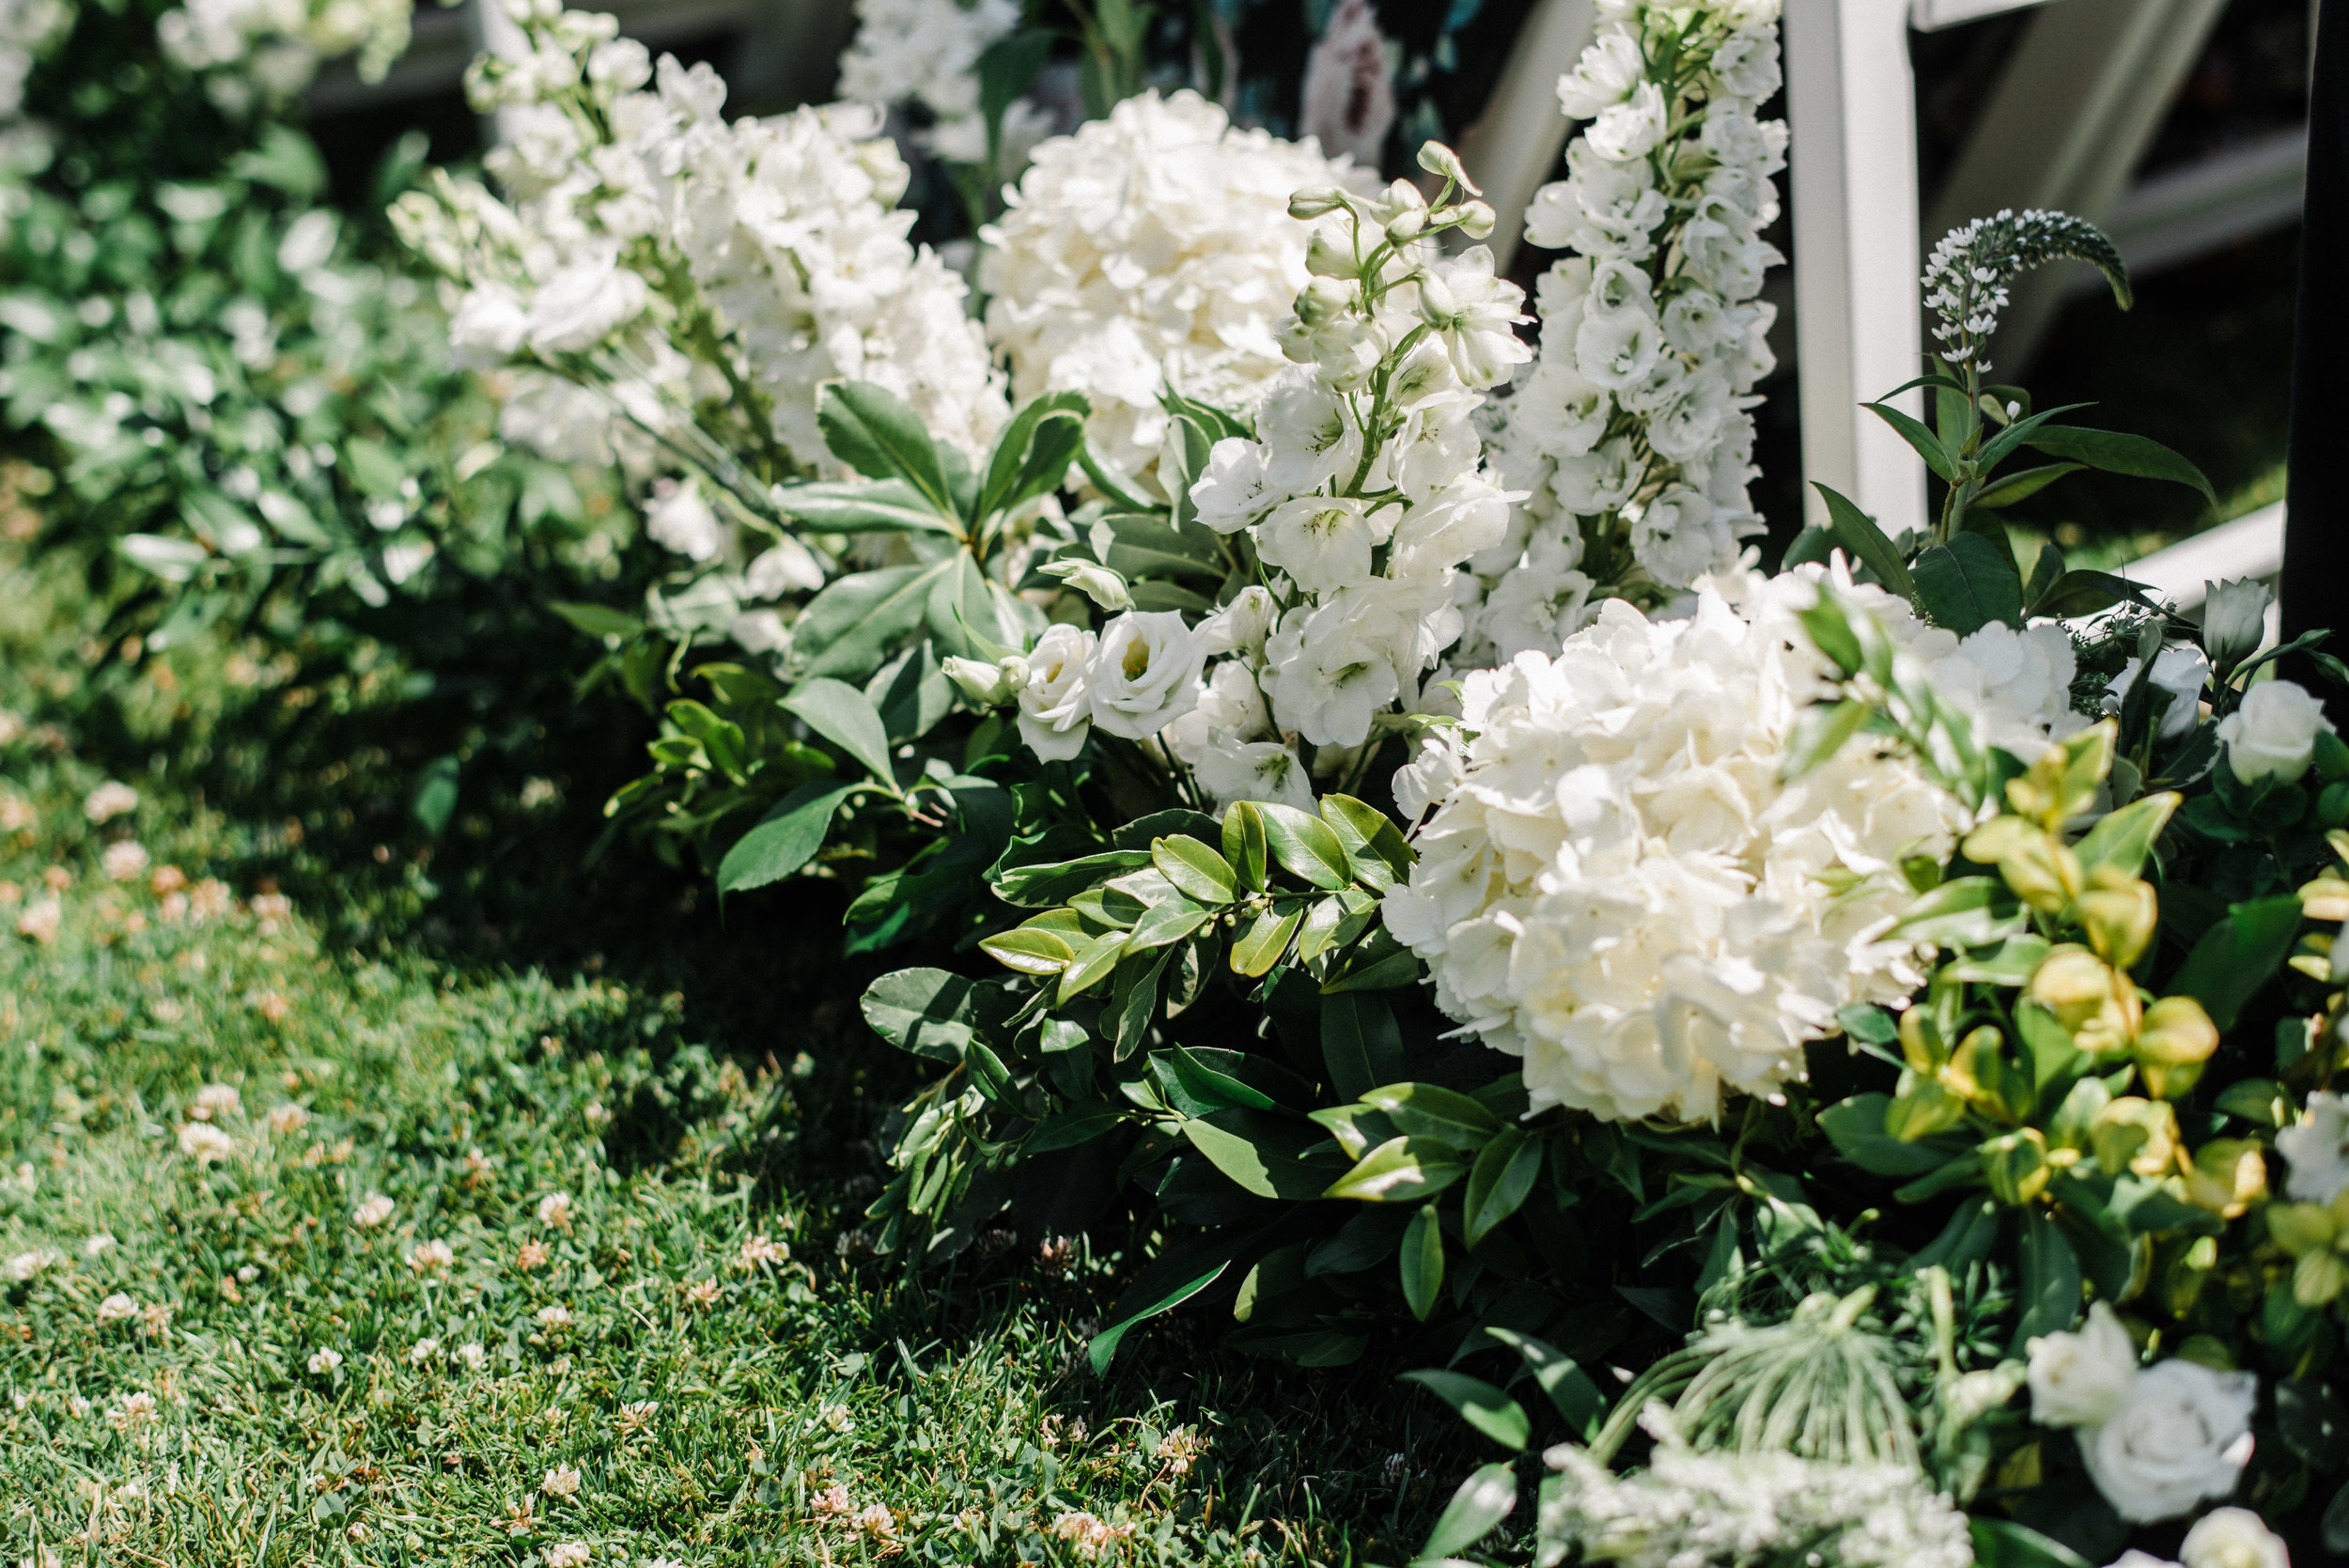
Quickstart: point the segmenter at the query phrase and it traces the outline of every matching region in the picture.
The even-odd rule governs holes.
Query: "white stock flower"
[[[2202,1516],[2187,1532],[2180,1549],[2181,1568],[2290,1568],[2290,1553],[2285,1544],[2252,1510],[2237,1507],[2221,1507]]]
[[[1158,396],[1167,386],[1217,406],[1245,410],[1286,363],[1274,331],[1309,278],[1304,264],[1309,227],[1286,212],[1290,194],[1304,187],[1354,184],[1360,178],[1347,162],[1326,158],[1313,142],[1287,143],[1262,131],[1235,129],[1222,110],[1189,90],[1128,98],[1104,117],[1038,145],[1001,219],[983,232],[980,287],[989,297],[987,333],[1010,365],[1014,396],[1022,402],[1050,390],[1080,390],[1092,399],[1092,449],[1112,474],[1140,474],[1154,465],[1166,422]]]
[[[1205,657],[1198,639],[1179,611],[1127,612],[1108,623],[1087,662],[1084,678],[1092,722],[1107,733],[1134,740],[1144,740],[1190,710],[1198,699],[1198,683]]]
[[[1019,729],[1024,742],[1044,761],[1064,761],[1075,757],[1089,735],[1092,718],[1086,681],[1087,666],[1096,650],[1097,639],[1091,631],[1064,623],[1049,626],[1026,658],[1026,677],[1019,691]]]
[[[1388,927],[1431,966],[1439,1007],[1491,1047],[1520,1057],[1532,1106],[1565,1105],[1613,1119],[1713,1116],[1724,1088],[1758,1094],[1801,1070],[1803,1045],[1833,1032],[1840,1006],[1905,997],[1921,980],[1915,948],[1882,936],[1914,896],[1897,867],[1906,855],[1945,855],[1966,815],[1911,763],[1861,740],[1791,784],[1781,778],[1786,746],[1827,671],[1795,619],[1826,574],[1813,567],[1772,581],[1738,572],[1701,581],[1692,615],[1657,623],[1613,599],[1552,659],[1534,651],[1465,679],[1463,776],[1415,835],[1421,860],[1385,901]],[[1902,638],[1921,631],[1901,603],[1874,589],[1849,588]]]
[[[2033,1420],[2044,1425],[2061,1427],[2094,1426],[2114,1418],[2126,1403],[2139,1369],[2138,1350],[2109,1306],[2100,1301],[2091,1307],[2086,1327],[2079,1332],[2059,1332],[2033,1338],[2029,1344],[2028,1384],[2031,1394]]]
[[[2248,786],[2271,778],[2280,784],[2294,784],[2308,771],[2317,734],[2334,730],[2316,696],[2289,680],[2272,679],[2253,686],[2235,711],[2219,722],[2217,736],[2227,751],[2228,763],[2237,779]]]
[[[2257,1401],[2257,1376],[2249,1372],[2222,1372],[2173,1358],[2139,1372],[2123,1409],[2100,1425],[2082,1428],[2077,1436],[2083,1461],[2098,1489],[2124,1521],[2142,1524],[2183,1515],[2205,1498],[2224,1497],[2232,1491],[2254,1449],[2250,1421]]]
[[[2349,1096],[2322,1091],[2310,1093],[2301,1121],[2276,1133],[2276,1148],[2288,1163],[2286,1194],[2298,1203],[2327,1204],[2349,1186]]]

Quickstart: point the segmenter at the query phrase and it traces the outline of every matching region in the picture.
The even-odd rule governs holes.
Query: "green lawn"
[[[911,1076],[863,1030],[820,896],[716,911],[621,844],[586,864],[604,779],[566,773],[555,741],[489,747],[441,841],[415,826],[402,757],[429,718],[396,695],[419,689],[389,667],[322,678],[229,641],[126,663],[74,572],[0,557],[0,1560],[45,1564],[642,1563],[1402,1560],[1473,1454],[1432,1400],[1399,1391],[1388,1368],[1303,1374],[1220,1355],[1211,1313],[1134,1341],[1106,1381],[1083,1369],[1082,1337],[1148,1239],[1121,1225],[1081,1240],[1003,1235],[945,1270],[874,1258],[857,1219],[879,1171],[867,1137]],[[473,711],[475,743],[512,716]]]

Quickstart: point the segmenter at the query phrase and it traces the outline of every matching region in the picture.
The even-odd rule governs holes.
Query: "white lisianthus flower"
[[[2279,1131],[2274,1138],[2277,1149],[2289,1164],[2285,1193],[2298,1203],[2327,1204],[2349,1186],[2349,1096],[2320,1091],[2310,1094],[2300,1123]]]
[[[2028,1381],[2032,1399],[2032,1419],[2044,1425],[2061,1427],[2095,1426],[2115,1417],[2126,1403],[2139,1370],[2138,1350],[2108,1305],[2100,1301],[2091,1308],[2086,1327],[2079,1332],[2059,1332],[2031,1339],[2029,1347]]]
[[[2189,645],[2160,650],[2155,656],[2148,683],[2154,688],[2156,732],[2159,738],[2173,738],[2190,731],[2201,719],[2201,695],[2209,679],[2210,666],[2202,651]],[[2118,713],[2144,661],[2133,657],[2108,686],[2104,705],[2107,713]]]
[[[2219,722],[2217,733],[2236,778],[2248,786],[2271,778],[2280,784],[2296,783],[2309,768],[2317,734],[2334,730],[2318,699],[2303,688],[2289,680],[2272,679],[2254,686],[2234,712]]]
[[[2291,1568],[2287,1545],[2251,1510],[2238,1507],[2222,1507],[2203,1515],[2188,1531],[2180,1549],[2182,1568]]]
[[[1205,657],[1197,637],[1178,611],[1128,612],[1109,622],[1087,663],[1084,679],[1093,722],[1108,733],[1135,740],[1146,739],[1190,709],[1198,699],[1198,685]]]
[[[1801,1070],[1803,1045],[1833,1032],[1839,1007],[1904,997],[1922,980],[1915,947],[1882,936],[1915,896],[1898,868],[1904,856],[1945,856],[1968,819],[1960,803],[1927,782],[1916,764],[1862,738],[1792,784],[1782,778],[1786,745],[1829,671],[1796,620],[1828,575],[1815,567],[1770,581],[1747,572],[1703,579],[1689,617],[1656,623],[1613,599],[1552,659],[1533,651],[1464,681],[1461,776],[1414,835],[1420,862],[1384,901],[1388,927],[1431,967],[1439,1007],[1492,1048],[1518,1056],[1533,1108],[1561,1104],[1612,1119],[1713,1116],[1725,1089],[1760,1094]],[[1878,590],[1838,584],[1905,642],[1924,632],[1901,602]]]
[[[1019,729],[1024,742],[1044,761],[1066,761],[1077,755],[1090,732],[1092,714],[1085,674],[1097,645],[1093,632],[1063,623],[1048,627],[1026,658],[1026,679],[1017,694],[1019,707]]]
[[[2222,1372],[2173,1358],[2139,1371],[2123,1408],[2106,1422],[2078,1431],[2080,1452],[2092,1479],[2121,1517],[2132,1523],[2148,1523],[2187,1514],[2202,1499],[2228,1496],[2233,1489],[2254,1449],[2250,1421],[2257,1403],[2257,1376],[2249,1372]]]

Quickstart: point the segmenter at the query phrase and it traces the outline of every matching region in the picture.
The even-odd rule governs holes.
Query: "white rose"
[[[2316,697],[2295,683],[2276,678],[2252,688],[2237,709],[2218,723],[2218,738],[2227,749],[2229,763],[2238,780],[2248,785],[2271,777],[2283,784],[2295,783],[2308,770],[2317,733],[2334,730]]]
[[[2126,1404],[2139,1367],[2137,1348],[2108,1305],[2099,1302],[2091,1308],[2086,1327],[2081,1332],[2060,1332],[2031,1339],[2029,1347],[2028,1383],[2032,1396],[2032,1417],[2040,1424],[2058,1427],[2096,1425],[2113,1419]]]
[[[2186,1535],[2181,1549],[2182,1568],[2290,1568],[2290,1554],[2283,1541],[2270,1530],[2256,1513],[2237,1506],[2216,1509],[2197,1522]]]
[[[2249,1372],[2224,1373],[2174,1358],[2139,1372],[2121,1412],[2098,1426],[2081,1428],[2078,1438],[2083,1460],[2096,1486],[2123,1519],[2140,1524],[2185,1514],[2205,1498],[2222,1497],[2232,1491],[2254,1448],[2249,1423],[2257,1400],[2257,1377]]]
[[[1115,618],[1104,629],[1088,663],[1085,676],[1094,722],[1109,733],[1138,741],[1147,738],[1195,705],[1205,655],[1194,633],[1177,610],[1153,613],[1129,612]]]
[[[2310,1094],[2302,1122],[2278,1132],[2274,1142],[2290,1166],[2285,1188],[2288,1196],[2300,1203],[2328,1203],[2349,1186],[2349,1097],[2323,1092]]]
[[[2106,1568],[2181,1568],[2180,1564],[2153,1555],[2131,1547]]]
[[[1049,627],[1027,657],[1027,676],[1019,692],[1019,730],[1022,739],[1038,757],[1047,761],[1069,760],[1079,753],[1089,733],[1092,716],[1086,681],[1087,666],[1097,646],[1093,632],[1064,623]]]

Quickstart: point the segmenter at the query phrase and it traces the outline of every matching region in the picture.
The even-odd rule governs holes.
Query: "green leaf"
[[[2166,994],[2194,996],[2222,1033],[2233,1028],[2242,1008],[2291,954],[2301,924],[2301,905],[2296,895],[2287,894],[2233,905],[2228,916],[2207,929],[2173,977]]]
[[[901,478],[874,481],[808,481],[776,487],[776,503],[786,515],[815,533],[927,533],[960,538],[964,531],[959,520],[938,512],[924,493]]]
[[[2085,872],[2108,865],[2129,877],[2137,877],[2182,798],[2173,791],[2146,796],[2103,816],[2073,848]]]
[[[817,423],[831,453],[857,472],[876,480],[903,479],[941,516],[958,516],[939,450],[912,408],[886,389],[865,381],[845,381],[825,386],[817,409]]]
[[[2023,442],[2038,451],[2118,474],[2174,482],[2196,489],[2214,506],[2217,505],[2217,493],[2198,467],[2179,454],[2146,437],[2123,432],[2076,427],[2042,426],[2031,432]]]
[[[1463,1151],[1480,1148],[1502,1129],[1503,1124],[1479,1102],[1464,1094],[1429,1083],[1405,1082],[1375,1087],[1358,1096],[1361,1102],[1385,1113],[1400,1131],[1416,1138],[1435,1141]]]
[[[199,567],[210,557],[208,549],[194,541],[138,532],[122,538],[116,547],[121,554],[140,568],[163,581],[178,583],[191,581]]]
[[[1263,819],[1252,802],[1238,801],[1227,808],[1221,833],[1224,860],[1236,872],[1239,884],[1252,891],[1262,891],[1266,886],[1268,848]]]
[[[2069,1240],[2039,1205],[2028,1205],[2017,1212],[2022,1230],[2019,1246],[2021,1276],[2017,1300],[2022,1312],[2010,1344],[2009,1355],[2025,1355],[2030,1339],[2070,1329],[2080,1313],[2082,1279],[2079,1263]]]
[[[1382,999],[1361,992],[1324,997],[1320,1016],[1322,1053],[1330,1083],[1342,1100],[1357,1100],[1379,1084],[1391,1081],[1407,1070],[1398,1028],[1391,1009]]]
[[[998,161],[1003,119],[1011,103],[1026,92],[1048,57],[1054,34],[1041,27],[1019,30],[995,41],[979,57],[976,70],[979,85],[979,108],[988,130],[990,165]]]
[[[1019,494],[1023,470],[1028,466],[1041,427],[1048,421],[1074,420],[1078,427],[1078,442],[1081,443],[1081,421],[1090,411],[1090,404],[1080,393],[1059,392],[1038,397],[1022,408],[1005,427],[991,453],[973,514],[982,520],[1029,498]],[[1064,456],[1058,466],[1064,474],[1071,459]],[[1050,34],[1035,33],[1024,36],[1049,40]]]
[[[1350,863],[1354,879],[1379,893],[1408,877],[1415,857],[1395,823],[1384,814],[1351,797],[1332,793],[1320,800],[1320,815],[1343,846]]]
[[[922,625],[935,586],[963,556],[937,563],[880,568],[838,579],[819,592],[793,624],[791,657],[804,676],[867,677]]]
[[[1518,1126],[1509,1126],[1491,1139],[1480,1152],[1470,1171],[1463,1203],[1462,1240],[1471,1252],[1494,1227],[1507,1219],[1520,1207],[1531,1193],[1542,1167],[1542,1144]]]
[[[1127,1119],[1127,1113],[1105,1102],[1094,1101],[1077,1105],[1045,1118],[1019,1144],[1021,1155],[1032,1156],[1079,1146],[1116,1127]]]
[[[576,629],[588,636],[599,639],[609,637],[626,638],[633,636],[643,629],[644,622],[640,616],[601,605],[584,602],[552,601],[546,606]]]
[[[1795,781],[1831,758],[1869,719],[1874,707],[1864,699],[1851,698],[1831,705],[1818,704],[1806,708],[1799,716],[1781,768],[1783,778]]]
[[[1027,927],[1019,927],[984,939],[978,946],[1000,963],[1017,972],[1039,976],[1058,974],[1074,960],[1074,950],[1066,939],[1048,930]]]
[[[1106,1372],[1122,1340],[1137,1324],[1174,1309],[1212,1284],[1230,1265],[1241,1243],[1227,1233],[1219,1233],[1173,1248],[1145,1266],[1112,1306],[1103,1327],[1088,1344],[1088,1360],[1097,1375]]]
[[[973,1004],[974,982],[966,977],[936,969],[913,968],[883,975],[865,989],[859,1006],[869,1027],[894,1046],[918,1057],[946,1062],[959,1061],[972,1037],[977,1012]]]
[[[1331,890],[1346,886],[1351,877],[1350,862],[1339,839],[1323,822],[1294,807],[1267,802],[1256,802],[1256,808],[1264,821],[1270,852],[1282,867],[1316,887]]]
[[[1071,964],[1061,972],[1055,990],[1055,1004],[1066,1004],[1070,999],[1086,991],[1111,974],[1116,964],[1128,952],[1127,932],[1114,930],[1099,934],[1079,948]]]
[[[1179,941],[1195,932],[1212,917],[1211,911],[1178,894],[1162,902],[1152,905],[1135,924],[1126,939],[1128,952],[1136,954]]]
[[[1421,1206],[1406,1229],[1398,1253],[1398,1265],[1406,1305],[1416,1319],[1424,1323],[1435,1307],[1444,1276],[1444,1259],[1442,1231],[1435,1203]]]
[[[2031,1061],[2034,1092],[2044,1092],[2054,1084],[2075,1075],[2084,1063],[2084,1054],[2077,1048],[2071,1034],[2050,1010],[2036,1001],[2025,999],[2015,1007],[2015,1028]]]
[[[433,759],[421,772],[412,796],[411,815],[428,834],[437,838],[445,828],[459,800],[460,763],[458,757],[450,755]]]
[[[1479,1468],[1461,1483],[1435,1525],[1411,1568],[1427,1568],[1458,1556],[1489,1534],[1511,1512],[1518,1495],[1516,1472],[1511,1462],[1496,1462]]]
[[[1827,504],[1834,534],[1847,554],[1865,567],[1890,590],[1914,601],[1916,595],[1916,583],[1895,547],[1872,519],[1848,499],[1825,485],[1814,485]]]
[[[1147,849],[1102,851],[1069,861],[1013,867],[994,873],[990,880],[998,896],[1018,907],[1038,908],[1064,904],[1084,891],[1112,878],[1151,865],[1151,855]]]
[[[718,867],[717,881],[722,894],[766,886],[789,876],[807,864],[821,847],[837,807],[856,792],[858,785],[844,785],[828,779],[807,782],[790,794],[730,847]]]
[[[895,789],[888,738],[881,716],[865,692],[836,679],[818,677],[801,683],[780,705],[810,725],[817,734],[833,742],[878,779]]]
[[[1504,1448],[1522,1452],[1531,1439],[1531,1422],[1522,1407],[1493,1385],[1462,1374],[1444,1370],[1423,1369],[1403,1373],[1401,1380],[1418,1383],[1440,1398],[1472,1427]]]
[[[1874,1174],[1893,1177],[1915,1177],[1937,1168],[1951,1157],[1948,1148],[1931,1141],[1905,1142],[1883,1130],[1890,1098],[1878,1092],[1847,1098],[1818,1112],[1817,1122],[1838,1152],[1848,1161]]]
[[[1332,1166],[1327,1161],[1309,1162],[1300,1157],[1305,1150],[1328,1141],[1316,1126],[1237,1107],[1182,1122],[1183,1137],[1232,1182],[1254,1196],[1301,1202],[1320,1197],[1328,1183]]]
[[[1229,959],[1232,972],[1251,979],[1268,973],[1281,959],[1303,915],[1302,905],[1292,905],[1283,909],[1277,907],[1262,909],[1234,939]]]
[[[1968,1518],[1976,1568],[2093,1568],[2087,1560],[2066,1545],[2015,1521],[1977,1515]]]
[[[1972,876],[1944,882],[1920,897],[1886,935],[1956,948],[1986,946],[2023,932],[2027,921],[2018,900],[2000,878]]]
[[[1503,1327],[1487,1327],[1485,1333],[1519,1352],[1550,1402],[1579,1437],[1586,1442],[1595,1436],[1606,1415],[1607,1402],[1599,1388],[1572,1358],[1542,1340]]]
[[[1237,881],[1233,869],[1220,853],[1196,839],[1184,835],[1159,838],[1151,846],[1151,862],[1175,889],[1202,905],[1221,906],[1232,902],[1237,894]]]
[[[1415,954],[1404,948],[1383,927],[1376,929],[1352,954],[1345,970],[1321,985],[1322,994],[1387,990],[1418,984],[1424,969]]]
[[[1428,1198],[1451,1186],[1466,1172],[1467,1165],[1451,1147],[1398,1136],[1376,1147],[1318,1195],[1330,1198],[1376,1203],[1413,1202]]]
[[[1296,1110],[1317,1103],[1314,1087],[1266,1057],[1244,1051],[1205,1047],[1192,1048],[1177,1047],[1171,1051],[1157,1053],[1151,1059],[1154,1064],[1161,1064],[1197,1107],[1184,1113],[1201,1116],[1218,1109],[1241,1108],[1270,1111]]]
[[[2029,498],[2058,479],[2082,469],[2085,465],[2066,462],[2046,465],[2014,473],[1998,479],[1983,489],[1970,503],[1971,506],[1983,509],[1999,509]]]
[[[1932,472],[1947,483],[1957,483],[1957,468],[1946,447],[1933,431],[1914,417],[1883,402],[1870,402],[1861,405],[1883,420],[1919,453]]]
[[[2336,1556],[2349,1555],[2349,1484],[2344,1484],[2334,1496],[2322,1515],[2321,1529],[2326,1548]]]
[[[1945,544],[1934,546],[1921,553],[1913,567],[1918,606],[1937,624],[1964,637],[1993,622],[2019,628],[2023,621],[2021,581],[2011,555],[1980,535],[1961,533]]]

